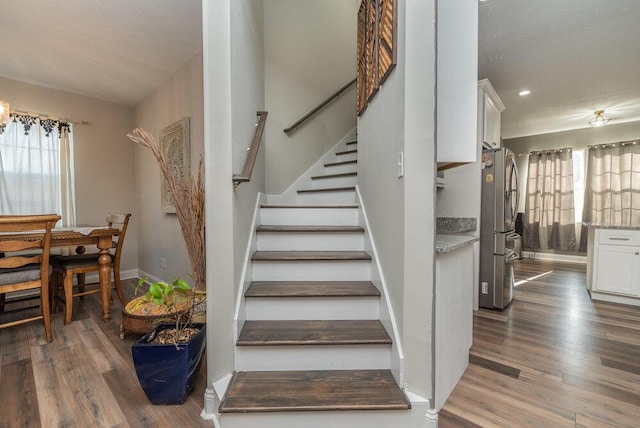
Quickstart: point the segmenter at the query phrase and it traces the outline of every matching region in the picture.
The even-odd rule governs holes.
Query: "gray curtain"
[[[575,228],[575,220],[572,152],[570,148],[540,152],[533,152],[529,153],[528,174],[523,222],[524,230],[523,245],[530,248],[544,250],[552,249],[570,251],[575,251],[577,247]]]
[[[636,227],[640,226],[640,144],[635,141],[629,142],[601,145],[589,147],[588,153],[583,216],[583,222],[606,226],[627,226]],[[586,237],[582,237],[581,242],[581,249],[586,247]]]

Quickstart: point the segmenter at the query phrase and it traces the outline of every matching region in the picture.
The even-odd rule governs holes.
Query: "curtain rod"
[[[629,140],[631,141],[626,141],[611,143],[607,143],[592,145],[587,146],[588,149],[591,150],[600,148],[615,147],[619,145],[624,146],[637,144],[640,140]]]
[[[75,124],[85,125],[89,125],[91,123],[87,121],[78,121],[68,118],[64,118],[57,116],[53,115],[34,112],[18,110],[11,109],[9,113],[15,114],[19,114],[26,115],[43,119],[50,119],[59,121],[64,122],[69,122]]]
[[[520,157],[532,155],[538,155],[544,153],[555,153],[562,152],[566,150],[568,151],[572,151],[574,149],[569,147],[564,147],[566,148],[558,149],[537,150],[536,150],[526,153],[520,153],[516,156]]]

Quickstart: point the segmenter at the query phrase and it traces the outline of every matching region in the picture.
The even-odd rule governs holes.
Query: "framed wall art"
[[[185,117],[180,120],[162,129],[160,133],[160,148],[177,182],[186,180],[190,174],[190,135],[189,118]],[[161,211],[165,213],[176,213],[175,204],[165,178],[161,174]]]

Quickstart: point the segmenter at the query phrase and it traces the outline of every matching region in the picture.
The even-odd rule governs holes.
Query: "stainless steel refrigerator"
[[[515,223],[518,210],[518,179],[514,153],[510,149],[503,148],[494,150],[483,150],[482,188],[481,203],[480,236],[480,262],[479,307],[502,310],[512,301],[514,282],[513,261],[520,257],[515,250],[520,237],[515,231]]]

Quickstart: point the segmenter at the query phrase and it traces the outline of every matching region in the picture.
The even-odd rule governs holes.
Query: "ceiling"
[[[506,108],[502,115],[502,137],[507,138],[589,127],[588,122],[596,109],[604,109],[606,115],[612,117],[610,124],[640,120],[640,0],[490,0],[479,5],[479,78],[488,78],[498,93]],[[532,93],[525,97],[517,95],[522,89],[529,89]]]
[[[586,127],[595,110],[602,109],[618,123],[640,120],[640,0],[489,0],[479,5],[479,78],[489,78],[506,107],[501,118],[503,139]],[[53,3],[45,0],[3,0],[0,16],[0,40],[4,40],[0,62],[0,76],[131,106],[141,101],[202,49],[201,0],[66,0]],[[532,93],[525,97],[517,96],[521,89],[529,89]]]
[[[12,79],[132,106],[144,99],[202,49],[201,0],[68,0],[52,2],[45,0],[2,0],[0,11],[0,38],[3,42],[0,58],[0,76]]]

